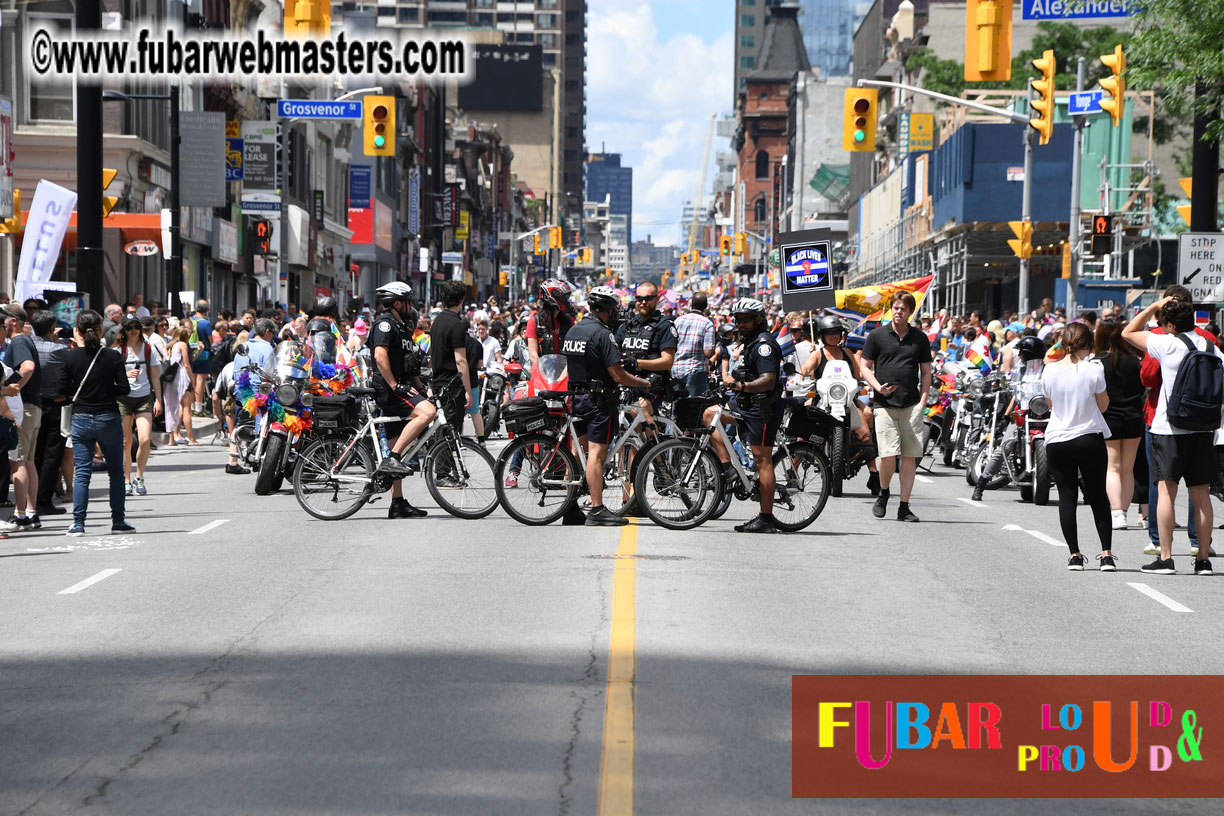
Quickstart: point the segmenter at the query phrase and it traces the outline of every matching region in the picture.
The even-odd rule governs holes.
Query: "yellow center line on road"
[[[634,811],[634,750],[635,704],[634,700],[636,623],[635,608],[637,521],[630,518],[630,523],[623,527],[614,564],[612,610],[600,785],[599,816],[631,816]]]

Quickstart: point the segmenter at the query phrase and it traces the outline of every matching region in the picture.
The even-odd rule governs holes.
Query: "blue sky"
[[[591,151],[621,152],[624,163],[634,168],[634,240],[646,240],[648,233],[656,244],[675,244],[682,205],[694,195],[699,161],[710,113],[731,113],[734,49],[734,3],[730,0],[590,0],[588,38],[588,110],[586,142]],[[715,137],[705,188],[709,190],[714,154],[728,143]]]

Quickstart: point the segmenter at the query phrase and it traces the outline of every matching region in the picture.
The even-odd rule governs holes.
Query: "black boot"
[[[420,518],[427,516],[427,511],[415,507],[408,503],[406,499],[401,497],[392,499],[389,509],[388,518],[393,519]]]
[[[979,502],[983,500],[984,488],[984,480],[979,480],[972,493],[972,501]]]
[[[562,526],[581,526],[586,524],[586,517],[575,502],[569,506],[562,517]]]
[[[867,482],[867,487],[873,497],[875,497],[879,495],[881,487],[878,472],[872,471],[869,474]]]

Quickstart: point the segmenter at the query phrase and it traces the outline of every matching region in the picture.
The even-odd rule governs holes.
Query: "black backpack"
[[[1214,347],[1209,346],[1206,351],[1201,351],[1182,333],[1177,336],[1187,346],[1189,353],[1181,362],[1167,402],[1167,417],[1171,426],[1180,430],[1199,432],[1213,431],[1221,427],[1221,404],[1224,387],[1224,363],[1216,356]]]

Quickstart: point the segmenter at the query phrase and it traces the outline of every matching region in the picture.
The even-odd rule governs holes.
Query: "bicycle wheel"
[[[318,439],[309,444],[299,457],[292,478],[294,493],[301,507],[312,516],[322,520],[340,520],[351,516],[368,501],[373,490],[374,458],[363,444],[351,438],[333,436]]]
[[[691,529],[705,522],[719,505],[724,489],[718,460],[710,450],[700,448],[695,440],[684,438],[661,442],[642,455],[637,468],[635,483],[637,505],[658,525],[675,530]]]
[[[830,492],[830,469],[827,459],[816,446],[806,442],[790,443],[787,448],[779,447],[774,453],[773,464],[776,483],[773,513],[779,528],[788,531],[802,530],[818,517],[824,508]]]
[[[630,439],[622,446],[605,463],[603,475],[603,504],[611,512],[623,515],[629,515],[639,512],[633,499],[634,493],[632,474],[636,458],[639,454],[640,447],[638,440]]]
[[[495,483],[498,502],[510,516],[520,523],[533,526],[550,524],[563,516],[569,506],[577,501],[583,478],[577,462],[567,448],[558,445],[557,437],[547,434],[531,434],[517,437],[501,452],[495,467]]]
[[[434,500],[451,515],[465,519],[478,519],[489,515],[498,504],[494,473],[494,460],[486,450],[473,440],[445,435],[433,444],[425,454],[423,470],[427,487]]]

